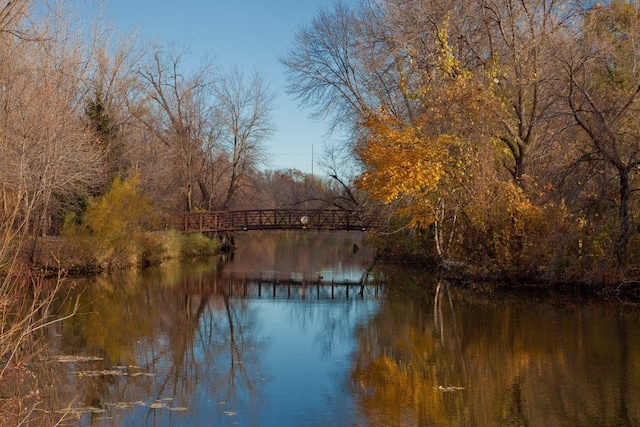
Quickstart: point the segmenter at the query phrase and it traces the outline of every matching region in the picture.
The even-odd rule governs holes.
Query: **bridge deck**
[[[341,210],[293,210],[272,209],[266,210],[217,211],[192,213],[185,213],[172,218],[171,227],[185,233],[202,232],[220,232],[258,230],[302,230],[306,229],[313,230],[358,230],[363,231],[378,228],[375,219],[362,217],[358,212]]]

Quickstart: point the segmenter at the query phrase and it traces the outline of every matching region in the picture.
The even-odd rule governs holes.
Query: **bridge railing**
[[[217,232],[249,230],[282,230],[299,229],[322,230],[365,230],[376,229],[378,225],[374,218],[363,218],[359,212],[342,210],[298,210],[271,209],[265,210],[212,211],[208,212],[185,213],[172,218],[171,227],[184,232]]]

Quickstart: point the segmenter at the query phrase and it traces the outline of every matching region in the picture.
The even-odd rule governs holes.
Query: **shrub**
[[[216,239],[210,239],[204,235],[200,234],[191,234],[182,236],[180,255],[182,259],[215,255],[215,254],[219,253],[221,245]]]
[[[151,228],[153,223],[154,213],[151,199],[141,194],[139,190],[140,184],[139,176],[136,174],[125,180],[116,177],[108,192],[101,197],[90,201],[79,225],[71,217],[66,221],[63,232],[66,236],[80,238],[91,250],[99,264],[107,268],[117,265],[135,265],[140,263],[144,240],[143,230]]]
[[[162,233],[162,242],[165,250],[164,257],[166,259],[177,259],[181,258],[182,247],[185,236],[181,233],[175,230],[170,230]]]
[[[141,240],[141,251],[138,262],[140,266],[158,265],[168,258],[167,239],[162,234],[154,233],[143,233]]]

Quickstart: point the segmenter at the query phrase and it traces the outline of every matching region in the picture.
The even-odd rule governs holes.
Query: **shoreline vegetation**
[[[640,77],[637,46],[640,36],[640,6],[636,1],[618,0],[601,3],[560,1],[551,8],[546,2],[512,2],[452,1],[445,4],[431,0],[377,2],[373,9],[367,1],[353,7],[338,3],[294,34],[293,46],[283,60],[290,77],[290,89],[304,105],[339,128],[353,129],[349,146],[357,165],[353,182],[369,208],[377,203],[388,219],[389,250],[381,256],[443,266],[446,274],[466,280],[511,284],[536,283],[558,288],[578,287],[597,293],[634,292],[640,261],[640,120]]]
[[[17,271],[27,271],[45,276],[62,274],[88,274],[133,267],[142,267],[159,264],[168,259],[184,259],[215,255],[230,248],[226,242],[200,234],[183,234],[174,230],[157,231],[165,221],[158,216],[152,199],[141,191],[140,176],[136,173],[127,179],[115,178],[106,192],[101,196],[88,200],[82,212],[71,211],[66,216],[58,236],[29,236],[19,249]]]
[[[26,267],[23,271],[27,271],[29,276],[53,277],[62,274],[66,276],[81,276],[132,268],[145,268],[151,266],[158,265],[171,260],[187,260],[219,255],[233,250],[233,246],[221,239],[211,238],[201,234],[185,235],[173,230],[163,231],[145,232],[133,251],[129,251],[126,255],[109,260],[106,264],[98,261],[99,256],[91,252],[91,245],[90,240],[79,241],[60,236],[41,237],[35,253],[36,262],[31,264],[27,260],[27,255],[23,254],[20,258]]]

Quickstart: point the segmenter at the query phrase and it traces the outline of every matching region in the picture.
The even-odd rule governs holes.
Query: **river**
[[[593,301],[576,298],[482,292],[456,287],[421,272],[373,264],[373,251],[360,233],[290,233],[247,233],[236,237],[237,251],[233,255],[194,262],[169,264],[144,270],[67,281],[68,297],[58,304],[59,314],[77,313],[47,328],[46,353],[52,387],[42,394],[42,408],[66,409],[69,424],[84,426],[611,426],[640,426],[640,314],[635,306],[615,301]]]

